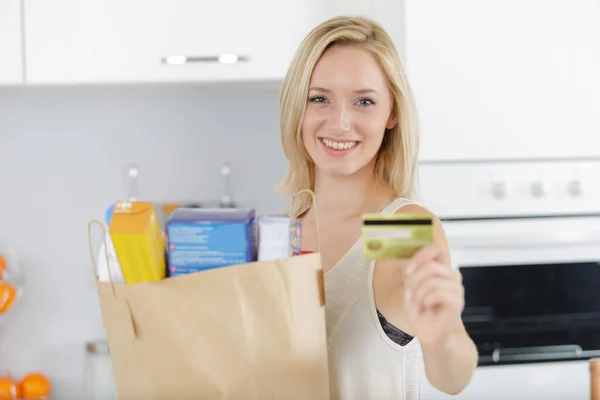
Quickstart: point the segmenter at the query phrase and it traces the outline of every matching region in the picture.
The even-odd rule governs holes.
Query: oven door
[[[465,307],[462,320],[479,350],[479,366],[471,384],[458,398],[464,399],[501,399],[508,398],[589,399],[589,376],[587,360],[600,354],[600,216],[579,217],[471,219],[445,220],[444,225],[450,246],[453,265],[461,271],[465,288]],[[422,398],[429,399],[446,398],[426,384]]]

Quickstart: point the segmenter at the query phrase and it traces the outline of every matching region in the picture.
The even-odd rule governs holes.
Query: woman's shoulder
[[[394,214],[410,213],[427,214],[433,218],[433,217],[437,218],[437,216],[430,210],[418,203],[408,199],[397,199],[400,200],[404,200],[404,203],[399,205],[399,207],[395,210]]]

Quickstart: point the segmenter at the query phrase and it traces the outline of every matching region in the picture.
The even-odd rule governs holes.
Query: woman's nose
[[[331,117],[331,127],[334,133],[342,133],[350,131],[352,126],[352,118],[350,110],[347,109],[345,105],[341,104],[333,109]]]

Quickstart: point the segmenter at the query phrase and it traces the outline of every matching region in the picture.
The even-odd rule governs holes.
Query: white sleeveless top
[[[378,317],[374,299],[373,280],[374,262],[362,258],[362,242],[360,238],[330,271],[326,272],[326,319],[331,392],[331,399],[348,400],[415,400],[419,398],[419,377],[423,368],[422,352],[417,338],[413,338],[407,345],[401,346],[392,341],[383,330]],[[412,202],[408,199],[398,198],[380,212],[386,214],[393,214],[400,208]]]

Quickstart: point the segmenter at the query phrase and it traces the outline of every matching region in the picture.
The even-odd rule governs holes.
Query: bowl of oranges
[[[15,253],[5,245],[0,242],[0,323],[4,322],[16,307],[23,295],[23,271],[19,261]]]
[[[34,372],[26,375],[20,381],[10,376],[0,376],[0,400],[41,400],[48,399],[51,393],[51,384],[47,377],[43,374],[38,372]]]

